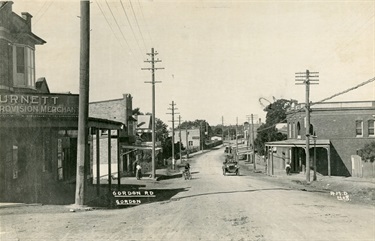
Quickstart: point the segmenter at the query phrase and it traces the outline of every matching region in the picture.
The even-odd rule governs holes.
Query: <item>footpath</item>
[[[313,182],[313,171],[310,172],[310,184],[306,180],[306,173],[302,173],[287,175],[285,170],[274,169],[274,175],[268,175],[266,171],[266,165],[258,159],[256,163],[256,169],[254,172],[254,164],[244,161],[240,161],[239,165],[246,170],[253,172],[259,175],[259,177],[265,178],[276,183],[285,185],[291,188],[299,189],[305,191],[323,192],[335,197],[339,200],[375,205],[375,178],[364,178],[331,176],[330,177],[317,174],[317,180]]]

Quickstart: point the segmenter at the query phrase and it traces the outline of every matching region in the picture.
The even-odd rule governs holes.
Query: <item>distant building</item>
[[[351,155],[356,155],[358,150],[362,148],[368,143],[375,140],[374,126],[375,116],[375,101],[352,101],[348,102],[329,102],[316,104],[312,104],[311,108],[310,129],[310,165],[313,165],[314,151],[314,147],[316,147],[317,172],[324,175],[350,176],[352,173]],[[305,152],[306,140],[306,117],[303,103],[291,108],[287,113],[288,139],[284,141],[270,142],[266,143],[267,150],[272,150],[270,158],[273,157],[274,168],[283,169],[287,161],[291,162],[292,172],[302,172],[306,165],[306,156]]]
[[[175,129],[174,136],[175,143],[179,142],[181,140],[183,147],[187,147],[188,148],[190,152],[197,151],[202,149],[202,142],[204,141],[204,137],[201,132],[199,128],[194,128],[190,129],[181,129],[181,139],[180,136],[180,131],[179,129]]]

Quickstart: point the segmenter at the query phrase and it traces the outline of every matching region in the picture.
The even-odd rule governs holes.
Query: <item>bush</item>
[[[367,144],[363,148],[358,151],[358,155],[362,157],[361,158],[365,161],[375,162],[375,141],[372,142]]]

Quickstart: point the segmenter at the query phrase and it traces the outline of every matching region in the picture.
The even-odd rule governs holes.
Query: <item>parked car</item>
[[[224,177],[227,173],[236,174],[234,175],[239,175],[239,167],[237,162],[232,158],[226,158],[225,162],[223,162],[222,171],[223,169],[223,173]]]

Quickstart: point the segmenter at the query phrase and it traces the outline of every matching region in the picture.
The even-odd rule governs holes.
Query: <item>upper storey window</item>
[[[368,123],[368,135],[371,136],[375,136],[375,124],[374,126],[375,121],[373,120],[369,120]]]
[[[356,123],[356,136],[358,137],[362,137],[363,135],[363,121],[361,120],[357,120]]]
[[[15,87],[24,87],[35,88],[35,71],[34,50],[26,46],[20,46],[16,45],[14,49],[14,56],[15,64],[14,62],[15,70],[15,75],[14,83]]]

